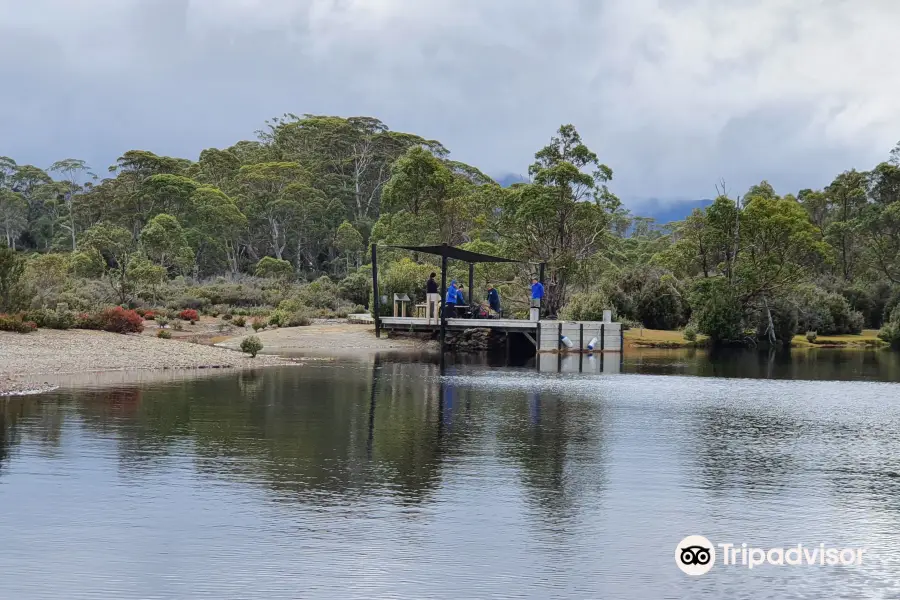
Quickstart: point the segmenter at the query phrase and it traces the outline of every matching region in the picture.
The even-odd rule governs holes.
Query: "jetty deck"
[[[447,318],[445,328],[449,331],[458,331],[470,329],[491,329],[508,333],[522,334],[535,348],[539,352],[622,352],[622,330],[621,323],[611,322],[542,320],[538,321],[519,319],[481,319]],[[409,317],[381,317],[379,321],[381,330],[404,332],[440,332],[440,320]],[[593,350],[588,348],[589,343],[596,338]],[[572,345],[567,347],[562,338],[567,338]]]

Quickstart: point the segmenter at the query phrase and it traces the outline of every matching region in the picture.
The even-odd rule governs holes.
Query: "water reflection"
[[[895,588],[897,526],[900,521],[900,408],[896,384],[628,375],[629,370],[662,368],[664,355],[603,359],[595,370],[584,356],[573,374],[563,356],[559,373],[535,367],[493,369],[465,361],[407,362],[378,356],[369,363],[317,363],[177,383],[5,399],[0,406],[0,526],[6,596],[27,599],[52,596],[118,598],[161,597],[272,598],[303,597],[687,597],[831,597],[837,592],[859,598]],[[768,571],[762,576],[728,572],[689,582],[672,565],[671,548],[685,533],[703,533],[715,540],[779,544],[833,542],[869,547],[873,561],[858,571]],[[721,359],[717,373],[760,372],[771,378],[807,367],[788,367],[778,355]],[[705,370],[683,353],[671,369]],[[852,369],[869,363],[850,358]]]

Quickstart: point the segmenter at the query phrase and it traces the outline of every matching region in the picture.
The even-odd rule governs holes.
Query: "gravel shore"
[[[345,321],[321,321],[315,322],[309,326],[264,330],[256,334],[264,345],[263,353],[326,355],[337,356],[349,354],[364,355],[385,351],[408,351],[412,352],[433,350],[439,348],[435,342],[417,337],[405,336],[388,337],[386,332],[378,339],[374,333],[374,324],[352,324]],[[219,347],[233,349],[238,348],[243,335],[215,344]]]
[[[59,331],[42,329],[30,334],[0,332],[0,395],[15,393],[35,393],[51,389],[56,385],[49,380],[58,380],[62,375],[114,371],[179,369],[244,368],[289,364],[287,360],[274,356],[261,355],[253,358],[230,349],[137,335],[125,335],[94,331],[78,330]]]

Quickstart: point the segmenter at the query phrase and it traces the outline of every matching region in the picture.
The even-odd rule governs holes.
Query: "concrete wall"
[[[571,352],[590,352],[587,347],[592,338],[597,337],[599,341],[593,351],[616,352],[622,352],[621,324],[613,322],[605,323],[590,321],[579,322],[571,321],[555,321],[541,320],[540,329],[539,352],[557,352],[561,350]],[[560,344],[560,323],[562,328],[562,335],[567,336],[574,346],[569,349]],[[583,325],[583,346],[579,349],[580,333]]]
[[[536,359],[539,363],[538,370],[544,373],[575,373],[598,374],[616,374],[621,373],[621,353],[615,353],[610,354],[606,353],[579,354],[571,352],[567,354],[549,353],[545,352],[538,355]]]

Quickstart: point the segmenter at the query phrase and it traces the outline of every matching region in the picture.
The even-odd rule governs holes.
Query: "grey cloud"
[[[782,192],[825,185],[840,169],[867,168],[888,153],[900,124],[891,103],[900,88],[900,75],[871,67],[869,58],[900,23],[900,13],[891,2],[874,1],[863,6],[834,1],[786,3],[774,0],[729,4],[699,0],[540,1],[536,0],[305,0],[30,0],[0,0],[0,154],[44,166],[63,156],[84,157],[99,170],[131,147],[194,158],[204,148],[250,138],[266,119],[284,112],[376,115],[392,127],[442,140],[458,158],[493,173],[524,172],[533,154],[561,123],[572,122],[615,173],[613,189],[634,205],[649,197],[668,199],[708,197],[723,176],[736,193],[766,177]]]

